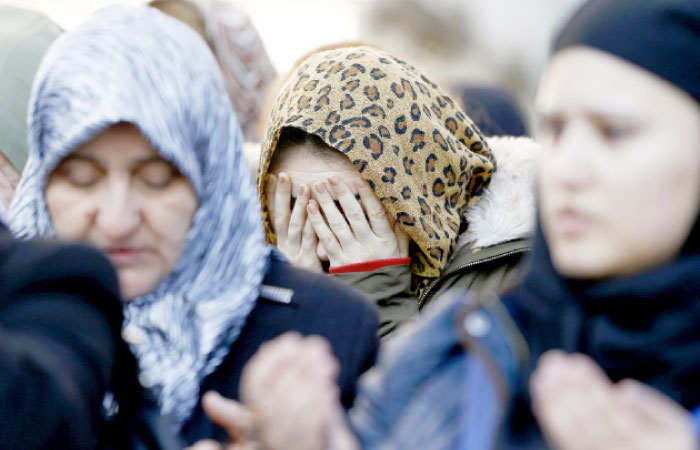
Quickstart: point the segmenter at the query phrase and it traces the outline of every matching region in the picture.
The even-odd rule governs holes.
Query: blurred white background
[[[273,62],[280,73],[285,72],[299,56],[321,45],[346,40],[363,40],[394,52],[421,69],[438,82],[470,81],[474,83],[499,84],[512,90],[521,100],[526,111],[536,87],[537,78],[546,58],[553,34],[581,0],[233,0],[235,4],[246,10],[258,29]],[[113,1],[109,0],[0,0],[17,5],[44,11],[64,28],[69,29],[84,19],[94,10]],[[144,3],[146,0],[121,0],[120,3]]]

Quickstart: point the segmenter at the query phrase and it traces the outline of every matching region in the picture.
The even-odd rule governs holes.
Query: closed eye
[[[155,189],[163,189],[170,185],[173,181],[181,176],[180,172],[171,164],[163,159],[159,158],[145,161],[138,166],[137,167],[134,174],[137,178],[150,188]]]
[[[94,186],[104,174],[104,170],[92,159],[76,155],[68,157],[62,161],[52,174],[52,176],[57,176],[63,178],[76,187],[85,189]]]

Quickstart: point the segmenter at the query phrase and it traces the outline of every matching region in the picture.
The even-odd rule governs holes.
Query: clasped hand
[[[556,349],[542,355],[529,385],[533,401],[533,410],[545,436],[552,447],[558,450],[596,450],[603,449],[626,450],[692,450],[698,448],[698,439],[694,432],[689,412],[669,398],[648,386],[636,381],[628,379],[614,384],[596,363],[587,356],[579,354],[568,355]]]

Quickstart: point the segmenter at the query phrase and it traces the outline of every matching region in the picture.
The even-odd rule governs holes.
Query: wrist
[[[397,265],[403,265],[410,264],[412,258],[408,257],[402,258],[393,258],[379,259],[330,267],[329,273],[334,274],[357,272],[370,272],[383,267]]]

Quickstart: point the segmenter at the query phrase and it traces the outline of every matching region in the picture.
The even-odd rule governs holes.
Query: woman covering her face
[[[451,286],[477,290],[496,289],[507,283],[528,246],[527,240],[534,220],[533,180],[536,145],[527,139],[499,138],[487,141],[479,130],[447,94],[410,65],[382,51],[366,46],[355,46],[318,52],[305,59],[286,81],[272,109],[261,156],[258,185],[268,241],[276,244],[293,263],[314,270],[326,269],[374,298],[382,314],[381,335],[386,335]]]
[[[140,380],[158,399],[161,411],[172,419],[189,442],[218,433],[204,415],[198,401],[202,392],[212,389],[237,397],[240,368],[263,342],[287,330],[327,336],[342,362],[338,379],[344,402],[351,402],[355,377],[371,364],[375,349],[376,317],[364,300],[331,280],[290,268],[265,244],[257,198],[241,148],[241,132],[222,83],[218,68],[205,43],[189,27],[148,7],[116,6],[97,11],[88,21],[62,36],[46,54],[34,83],[30,105],[30,159],[13,206],[11,223],[14,233],[25,238],[40,236],[85,241],[104,251],[116,267],[125,303],[124,335],[139,363]]]
[[[327,419],[322,432],[344,442],[343,448],[449,449],[696,449],[700,440],[700,222],[700,53],[700,11],[693,0],[660,0],[652,2],[592,0],[584,5],[563,30],[542,78],[536,104],[542,120],[540,134],[547,147],[539,166],[539,222],[534,247],[522,283],[500,296],[452,293],[425,321],[388,347],[370,375],[363,377],[349,420],[353,437],[341,422]],[[315,418],[278,414],[289,419],[262,425],[263,434],[287,435]],[[250,363],[250,371],[259,370],[261,360],[274,372],[283,350],[273,342]],[[295,379],[296,393],[317,392],[323,373]],[[296,349],[284,348],[285,358],[308,351],[303,342]]]

